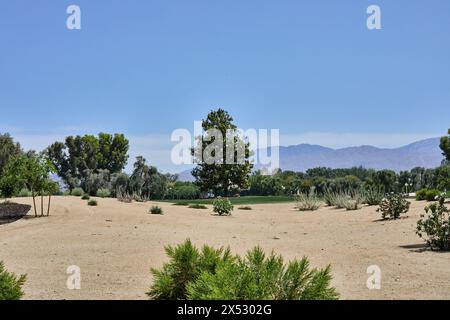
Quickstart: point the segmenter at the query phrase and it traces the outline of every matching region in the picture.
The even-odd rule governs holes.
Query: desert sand
[[[196,245],[230,246],[233,251],[241,254],[255,245],[259,245],[269,252],[273,250],[284,255],[287,260],[308,255],[314,268],[332,264],[333,284],[344,299],[450,299],[450,253],[442,253],[425,250],[423,242],[415,233],[416,222],[426,203],[413,201],[410,212],[402,219],[395,221],[379,221],[380,215],[373,206],[350,212],[324,207],[314,212],[299,212],[294,209],[295,203],[252,205],[253,211],[235,210],[231,217],[220,217],[212,214],[212,209],[199,210],[162,203],[156,203],[164,209],[164,215],[149,215],[148,210],[155,202],[123,204],[115,199],[98,199],[99,207],[90,207],[78,197],[53,197],[51,217],[34,218],[32,209],[23,219],[0,226],[0,256],[9,271],[29,274],[25,288],[25,299],[148,299],[145,294],[152,282],[150,267],[160,267],[166,259],[164,245],[180,243],[189,237]],[[382,273],[381,290],[370,290],[366,287],[367,269],[371,265],[380,266]],[[66,268],[75,264],[81,268],[81,290],[68,290]],[[13,201],[23,204],[31,204],[31,198],[18,198]]]

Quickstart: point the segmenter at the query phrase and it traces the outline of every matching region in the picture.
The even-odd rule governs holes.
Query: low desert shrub
[[[428,189],[421,189],[416,192],[416,199],[417,201],[421,201],[426,200],[426,196]]]
[[[363,201],[362,198],[350,198],[352,199],[347,199],[343,204],[344,208],[348,211],[358,210],[361,209]]]
[[[431,204],[424,208],[427,215],[421,215],[421,219],[417,223],[416,234],[425,240],[427,244],[432,250],[436,249],[441,250],[450,250],[450,210],[445,205],[445,196],[440,196],[437,202]]]
[[[384,197],[384,193],[385,194],[383,189],[378,187],[368,187],[368,188],[364,190],[364,201],[367,205],[372,206],[379,205]]]
[[[76,188],[75,188],[71,191],[71,195],[74,196],[80,197],[85,193],[83,189],[78,187]]]
[[[111,194],[109,189],[105,188],[100,188],[102,189],[98,189],[96,195],[98,196],[96,197],[105,198],[110,197],[110,193]]]
[[[152,206],[149,211],[150,214],[162,215],[163,213],[163,209],[161,207],[157,206]]]
[[[237,208],[239,209],[237,210],[252,210],[252,207],[248,206],[242,206]]]
[[[97,206],[98,204],[96,200],[93,199],[88,201],[88,206]]]
[[[224,215],[231,215],[232,210],[233,212],[234,207],[230,200],[227,198],[218,198],[213,201],[213,211],[221,216]]]
[[[300,211],[314,211],[319,209],[321,205],[321,201],[314,191],[312,191],[308,193],[303,193],[296,195],[296,208]]]
[[[153,285],[147,294],[154,299],[225,300],[329,300],[338,299],[339,295],[334,288],[330,286],[331,278],[331,266],[319,270],[310,268],[308,259],[294,260],[286,264],[281,256],[273,253],[268,257],[260,247],[249,250],[244,257],[230,255],[230,249],[216,249],[206,246],[200,251],[189,240],[176,247],[167,247],[166,252],[170,259],[161,270],[151,269],[155,279]]]
[[[190,204],[188,208],[197,209],[207,209],[207,206],[200,204],[192,204],[191,206]]]
[[[385,196],[381,202],[377,211],[382,213],[382,219],[398,219],[402,213],[408,212],[410,207],[410,202],[405,199],[401,194],[390,193]]]
[[[127,192],[122,190],[122,188],[118,188],[116,191],[116,197],[118,200],[118,201],[126,203],[131,203],[133,200],[133,196],[131,195]]]
[[[22,287],[25,283],[26,279],[26,275],[17,276],[12,273],[10,273],[6,270],[2,261],[0,261],[0,300],[19,300],[24,294]]]
[[[90,198],[91,197],[87,194],[85,194],[80,198],[83,200],[89,200]]]

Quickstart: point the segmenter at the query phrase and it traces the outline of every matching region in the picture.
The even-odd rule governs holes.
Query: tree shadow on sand
[[[445,254],[445,253],[450,254],[450,251],[440,250],[432,250],[428,245],[427,247],[426,243],[422,243],[418,244],[404,245],[399,246],[400,248],[407,249],[411,252],[419,253],[428,252],[438,253]]]
[[[0,203],[0,225],[11,223],[21,219],[22,218],[27,215],[27,213],[31,210],[31,206],[29,205],[20,204],[8,202],[6,203]]]

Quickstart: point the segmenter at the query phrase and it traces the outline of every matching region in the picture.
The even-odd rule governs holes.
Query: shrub
[[[353,199],[347,199],[343,204],[344,208],[348,211],[358,210],[361,209],[361,206],[363,202],[362,198],[357,198]]]
[[[91,197],[87,194],[85,194],[80,198],[83,200],[89,200],[90,198]]]
[[[188,208],[197,209],[207,209],[207,206],[200,204],[192,204],[191,206],[190,204]]]
[[[267,256],[261,248],[257,247],[247,252],[246,257],[232,256],[229,249],[216,249],[206,246],[200,251],[189,240],[176,247],[167,247],[166,252],[170,259],[161,270],[151,269],[154,276],[154,283],[147,294],[154,299],[161,299],[224,300],[263,300],[267,299],[280,300],[331,300],[339,297],[335,289],[330,286],[331,278],[331,269],[329,265],[323,270],[310,269],[308,259],[294,260],[286,264],[281,256],[273,254]]]
[[[97,197],[105,198],[110,197],[110,193],[111,194],[109,189],[105,188],[100,188],[102,189],[98,189],[97,194],[96,192]]]
[[[382,213],[382,219],[398,219],[402,213],[405,213],[409,211],[410,203],[400,194],[390,193],[382,200],[377,211]]]
[[[370,206],[379,205],[384,197],[384,192],[382,188],[372,187],[370,187],[365,190],[364,191],[364,202],[368,205]]]
[[[426,189],[421,189],[416,192],[416,199],[417,201],[421,201],[426,200],[427,191],[429,190]]]
[[[417,223],[416,232],[420,238],[424,238],[427,244],[431,249],[450,250],[450,210],[445,205],[445,196],[440,196],[437,202],[431,204],[424,208],[427,215],[429,216],[421,215],[421,219]]]
[[[428,201],[435,201],[439,197],[441,193],[439,190],[433,189],[420,189],[416,194],[416,200],[421,201],[425,200]]]
[[[150,214],[155,214],[162,215],[163,213],[163,209],[161,207],[157,206],[152,206],[149,211]]]
[[[20,190],[18,194],[19,197],[31,197],[32,195],[30,191],[28,189],[24,188]]]
[[[296,196],[297,209],[300,211],[314,211],[319,209],[321,205],[321,201],[320,200],[317,196],[314,191],[312,191],[308,193],[302,193]]]
[[[16,276],[15,274],[7,272],[2,261],[0,261],[0,300],[19,300],[24,294],[22,287],[25,283],[26,279],[26,275]]]
[[[252,207],[248,206],[242,206],[237,208],[239,209],[237,210],[252,210]]]
[[[96,200],[89,200],[88,203],[89,206],[97,206],[98,204]]]
[[[83,189],[78,187],[76,188],[75,188],[71,191],[71,195],[75,196],[80,197],[85,193]]]
[[[120,187],[116,192],[116,196],[118,200],[118,201],[127,203],[131,203],[133,200],[133,196],[128,193],[129,192],[122,191],[122,190]]]
[[[165,249],[166,253],[170,260],[164,264],[161,270],[152,268],[151,271],[154,277],[152,286],[147,295],[154,299],[163,300],[179,300],[187,298],[186,292],[188,283],[196,280],[201,272],[205,271],[213,273],[219,263],[231,259],[230,250],[219,249],[217,250],[205,245],[201,251],[196,248],[189,239],[183,243],[174,247],[168,245]]]
[[[439,197],[441,194],[442,193],[438,190],[434,189],[431,189],[427,191],[425,200],[430,201],[436,201]]]
[[[231,202],[228,198],[218,198],[213,201],[213,211],[221,216],[224,215],[231,215],[232,210],[233,212],[234,207]]]

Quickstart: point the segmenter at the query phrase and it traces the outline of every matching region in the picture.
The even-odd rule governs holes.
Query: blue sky
[[[163,170],[180,171],[168,163],[169,135],[176,128],[193,129],[193,121],[203,118],[209,110],[219,106],[229,110],[241,128],[280,128],[281,144],[308,142],[334,147],[362,144],[390,147],[445,133],[450,124],[450,0],[423,1],[301,0],[206,0],[116,1],[112,0],[34,1],[15,0],[0,2],[0,132],[9,131],[27,147],[40,149],[53,140],[75,133],[122,132],[129,136],[132,143],[132,156],[142,153]],[[380,5],[382,15],[382,30],[368,30],[366,26],[366,8],[371,4]],[[79,5],[82,13],[81,30],[68,30],[66,8],[71,4]]]

